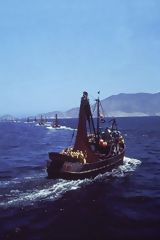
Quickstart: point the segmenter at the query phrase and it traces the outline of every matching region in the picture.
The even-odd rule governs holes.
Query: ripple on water
[[[65,180],[61,179],[55,180],[49,180],[44,177],[44,174],[37,178],[37,176],[31,177],[26,177],[20,181],[18,178],[13,181],[6,181],[0,182],[0,184],[4,186],[7,185],[8,192],[4,193],[4,194],[1,198],[0,206],[4,207],[14,205],[29,205],[37,201],[56,200],[62,197],[66,192],[78,189],[86,185],[91,184],[98,180],[102,180],[107,178],[111,176],[117,178],[126,176],[126,173],[133,172],[136,168],[142,161],[136,159],[125,157],[124,160],[124,164],[120,166],[116,169],[114,169],[110,172],[107,172],[103,174],[99,174],[95,179],[73,180]]]

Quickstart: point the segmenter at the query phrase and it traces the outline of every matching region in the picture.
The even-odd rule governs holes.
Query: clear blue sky
[[[153,93],[160,91],[160,0],[28,0],[24,1],[20,0],[6,0],[0,2],[0,115],[7,114],[12,114],[18,116],[60,110],[64,111],[79,105],[80,98],[84,90],[88,91],[90,95],[92,101],[100,89],[102,99],[114,94],[122,93],[148,92]]]

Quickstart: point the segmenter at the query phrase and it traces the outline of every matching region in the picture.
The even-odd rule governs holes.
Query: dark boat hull
[[[89,178],[93,178],[97,176],[98,174],[102,174],[106,172],[110,171],[116,167],[123,164],[124,152],[124,151],[119,154],[109,157],[107,157],[103,159],[98,159],[100,160],[92,163],[88,163],[79,165],[77,161],[77,166],[80,166],[76,169],[72,169],[72,164],[73,165],[76,164],[76,159],[65,156],[58,153],[49,153],[50,161],[50,162],[47,167],[48,177],[49,178],[53,178],[53,179],[57,178],[61,178],[69,180],[73,180]],[[65,163],[69,163],[71,168],[71,169],[65,169],[64,167]]]

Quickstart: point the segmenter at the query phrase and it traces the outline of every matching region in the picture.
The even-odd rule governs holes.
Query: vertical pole
[[[99,124],[100,126],[99,122],[100,116],[100,111],[99,107],[100,103],[99,96],[98,94],[97,102],[97,142],[99,142]],[[98,92],[99,95],[100,92]]]
[[[57,114],[55,116],[55,124],[57,128],[58,123]]]

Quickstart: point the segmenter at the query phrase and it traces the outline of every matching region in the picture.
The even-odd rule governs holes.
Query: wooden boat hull
[[[109,171],[118,166],[123,164],[124,152],[124,151],[114,156],[103,158],[105,159],[98,159],[100,160],[92,163],[90,163],[82,164],[77,161],[77,159],[68,157],[58,153],[52,153],[54,152],[49,153],[50,160],[47,167],[48,177],[49,178],[53,178],[53,179],[57,178],[61,178],[69,180],[73,180],[89,178],[93,178],[97,176],[98,174],[102,174]]]

